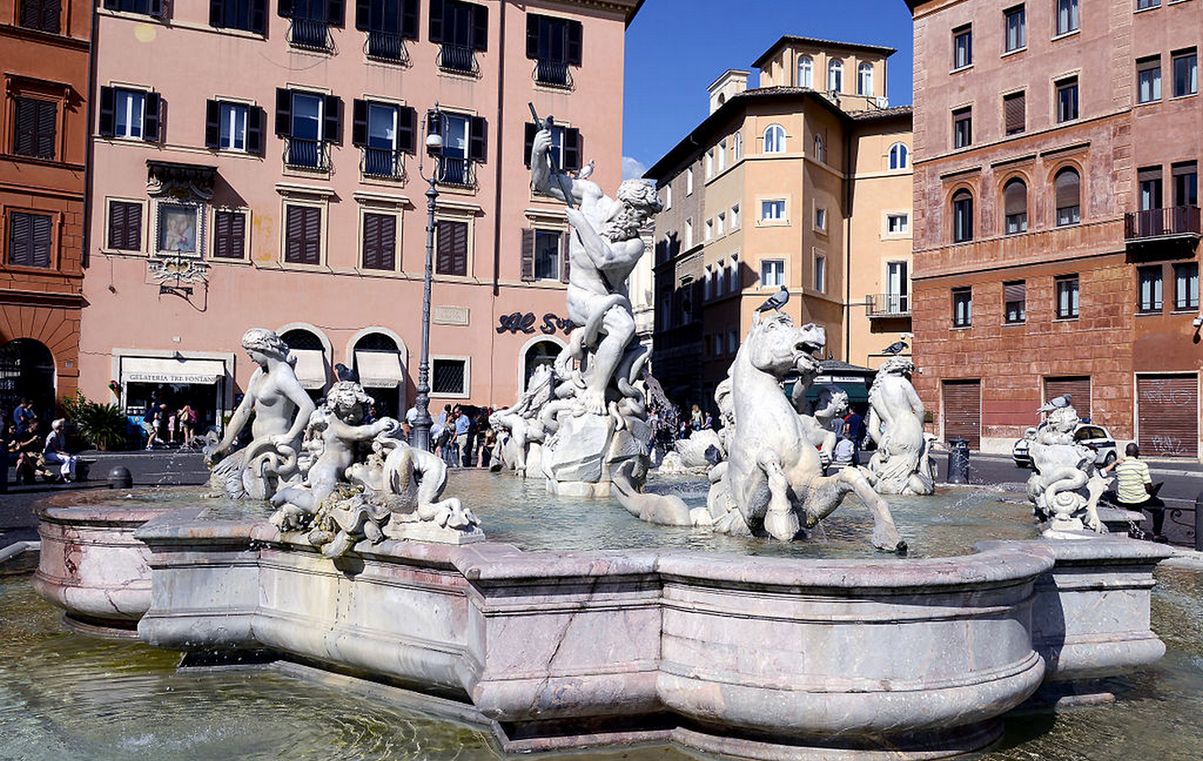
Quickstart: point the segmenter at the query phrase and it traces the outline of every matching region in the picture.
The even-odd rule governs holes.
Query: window
[[[535,229],[523,231],[523,247],[522,276],[523,280],[562,280],[567,273],[561,271],[561,263],[563,248],[563,233],[558,230]]]
[[[826,163],[826,154],[825,143],[821,135],[816,135],[814,139],[814,145],[815,159],[822,163]]]
[[[786,151],[786,133],[782,125],[772,124],[764,131],[764,153],[780,153]]]
[[[1056,319],[1075,319],[1079,317],[1080,310],[1079,295],[1079,279],[1077,275],[1060,276],[1055,279],[1056,307]]]
[[[419,0],[356,0],[356,29],[367,34],[365,52],[369,58],[403,63],[409,59],[404,40],[418,40],[419,32]],[[532,17],[528,15],[528,28]]]
[[[1138,86],[1137,97],[1138,103],[1147,103],[1161,100],[1161,64],[1159,56],[1142,59],[1138,59],[1136,63],[1137,71],[1137,82]]]
[[[903,213],[886,214],[886,232],[890,235],[904,235],[909,233],[909,214]]]
[[[817,253],[814,258],[814,289],[821,293],[825,293],[827,288],[826,256]]]
[[[953,70],[960,69],[972,65],[972,31],[971,26],[967,25],[953,30]]]
[[[761,260],[761,273],[760,278],[762,287],[769,288],[778,288],[784,285],[784,272],[785,264],[784,260],[779,259]]]
[[[55,159],[57,115],[57,103],[52,101],[23,97],[15,97],[13,109],[14,119],[12,152],[16,155],[45,159]]]
[[[417,114],[413,108],[399,106],[395,104],[357,99],[353,100],[352,143],[363,150],[361,168],[364,176],[399,179],[404,177],[403,153],[414,153],[417,129]]]
[[[692,194],[694,191],[694,175],[692,167],[686,170],[686,190],[687,196]]]
[[[707,265],[704,270],[703,285],[703,299],[707,300],[712,299],[714,282],[713,281],[713,270],[711,265]]]
[[[704,224],[704,242],[708,242],[713,239],[714,228],[713,219],[707,219]]]
[[[51,267],[52,225],[53,219],[50,215],[20,212],[11,212],[8,219],[9,230],[7,264],[14,266],[44,268]]]
[[[542,84],[565,87],[572,85],[569,66],[581,67],[583,58],[583,28],[580,21],[531,13],[527,17],[526,57],[536,61],[535,80]]]
[[[245,259],[245,238],[246,214],[241,211],[221,210],[215,210],[214,215],[213,248],[212,258],[239,260]]]
[[[475,164],[485,162],[487,155],[487,123],[485,118],[444,111],[429,111],[427,117],[428,133],[436,132],[442,136],[443,146],[439,164],[439,181],[446,184],[464,187],[475,187]]]
[[[1162,0],[1136,0],[1136,4],[1137,10],[1141,10],[1158,7],[1160,6]]]
[[[708,150],[705,157],[705,178],[710,179],[714,173],[714,148]]]
[[[967,107],[953,111],[953,147],[957,149],[968,147],[972,144],[972,115],[971,108]]]
[[[440,69],[474,74],[477,70],[475,52],[487,50],[488,32],[488,10],[486,6],[467,3],[460,0],[433,0],[430,4],[429,41],[441,46],[437,61]]]
[[[720,237],[724,235],[726,231],[726,213],[719,213],[716,218],[716,235]]]
[[[213,100],[207,100],[206,108],[205,142],[209,149],[258,154],[262,152],[263,144],[263,114],[262,109],[244,104]]]
[[[731,208],[731,222],[730,229],[733,231],[737,230],[740,226],[740,205],[736,205]]]
[[[108,209],[107,232],[107,248],[111,250],[126,251],[142,251],[142,213],[143,207],[140,203],[117,201],[110,201]]]
[[[727,162],[727,143],[725,139],[719,143],[717,151],[718,165],[718,172],[725,170]]]
[[[1137,271],[1138,275],[1138,291],[1139,297],[1138,308],[1141,313],[1160,313],[1163,309],[1163,294],[1162,269],[1161,265],[1140,267]]]
[[[738,352],[739,344],[738,335],[735,330],[730,330],[728,333],[727,348],[729,354],[735,354]]]
[[[101,87],[99,115],[99,132],[102,137],[136,139],[154,142],[159,141],[160,113],[160,96],[156,93],[123,88]]]
[[[742,279],[740,276],[740,270],[738,254],[732,254],[730,262],[730,266],[728,272],[728,288],[730,292],[734,293],[742,288]]]
[[[1141,211],[1149,211],[1163,208],[1162,179],[1162,171],[1159,166],[1138,169],[1139,206]]]
[[[361,266],[365,269],[391,271],[396,270],[396,247],[397,215],[390,213],[365,212],[362,216],[362,237]]]
[[[736,132],[733,136],[733,158],[736,162],[741,159],[743,154],[743,146],[742,133]]]
[[[958,243],[973,241],[973,202],[972,195],[966,190],[960,190],[955,193],[952,200],[953,232],[953,242]]]
[[[1016,178],[1007,182],[1004,187],[1005,235],[1012,235],[1027,232],[1028,228],[1027,203],[1027,191],[1026,184],[1020,179]]]
[[[1174,97],[1198,94],[1198,81],[1197,48],[1192,48],[1188,50],[1177,51],[1172,54],[1173,86],[1173,93]]]
[[[891,146],[888,155],[888,164],[890,170],[903,170],[908,167],[909,157],[909,148],[903,143],[896,143]]]
[[[1056,222],[1057,226],[1074,225],[1080,223],[1080,193],[1081,185],[1079,172],[1072,168],[1064,168],[1055,175],[1055,190]]]
[[[1004,320],[1006,324],[1018,324],[1026,321],[1026,281],[1003,282],[1004,298]]]
[[[886,283],[886,310],[888,314],[910,314],[908,290],[909,292],[908,263],[904,261],[887,262]]]
[[[873,73],[873,68],[871,64],[867,63],[861,63],[858,67],[858,74],[857,91],[859,95],[866,96],[874,96]]]
[[[468,360],[464,359],[442,358],[431,358],[431,390],[434,395],[466,397],[469,395],[468,378]]]
[[[1057,122],[1060,123],[1079,119],[1079,90],[1077,77],[1072,77],[1056,83]]]
[[[61,5],[60,0],[22,0],[19,5],[19,13],[18,22],[20,27],[56,34],[60,32]]]
[[[766,200],[761,202],[761,220],[766,221],[781,221],[785,220],[786,208],[786,204],[785,200]]]
[[[329,31],[329,26],[342,27],[344,23],[344,0],[279,0],[278,13],[282,17],[290,20],[287,36],[288,42],[294,47],[324,51],[332,51],[332,42]]]
[[[1021,49],[1026,47],[1026,19],[1025,8],[1022,4],[1004,11],[1005,23],[1005,40],[1004,51],[1009,52]]]
[[[813,88],[813,59],[809,56],[803,55],[798,60],[797,86],[801,88]]]
[[[1063,35],[1078,30],[1079,26],[1079,0],[1057,0],[1057,17],[1056,34]]]
[[[267,0],[210,0],[209,19],[210,25],[216,28],[228,28],[242,30],[265,35],[267,26]]]
[[[671,185],[666,185],[664,189],[664,209],[666,210],[672,207],[672,189]]]
[[[1199,265],[1193,262],[1174,264],[1175,289],[1174,311],[1198,310],[1199,306]]]
[[[684,232],[684,236],[685,248],[688,249],[692,248],[693,244],[693,226],[692,219],[688,219],[685,221]]]
[[[468,237],[469,227],[467,221],[439,220],[436,224],[436,261],[435,272],[440,275],[459,276],[468,276]]]
[[[161,17],[164,10],[164,3],[160,0],[104,0],[103,7],[108,10]]]
[[[834,59],[830,61],[828,69],[828,92],[842,92],[843,62],[839,59]]]
[[[819,231],[827,231],[827,210],[822,207],[815,207],[814,228]]]
[[[1174,206],[1178,207],[1193,206],[1198,206],[1198,185],[1197,162],[1192,161],[1173,164],[1171,171],[1173,183]]]
[[[1026,128],[1026,95],[1023,91],[1004,96],[1003,101],[1005,132],[1008,136],[1024,132]]]
[[[958,328],[965,327],[969,327],[972,323],[972,291],[970,287],[952,289],[952,298],[953,326]]]
[[[289,204],[285,208],[285,244],[284,259],[286,263],[317,266],[321,264],[321,249],[322,231],[321,208]]]
[[[716,297],[721,296],[725,292],[727,277],[727,270],[725,261],[716,262],[714,275],[715,279],[714,284],[714,294]]]

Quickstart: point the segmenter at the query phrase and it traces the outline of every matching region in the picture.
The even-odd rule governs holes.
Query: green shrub
[[[76,426],[78,436],[84,441],[99,450],[106,451],[121,449],[127,446],[127,422],[125,414],[117,405],[93,402],[86,399],[82,393],[78,392],[74,398],[63,398],[61,405],[67,419]]]

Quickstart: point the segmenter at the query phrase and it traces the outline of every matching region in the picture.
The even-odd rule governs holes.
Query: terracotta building
[[[1006,450],[1036,419],[1040,401],[1069,391],[1080,414],[1106,426],[1118,439],[1137,439],[1146,455],[1199,456],[1199,371],[1203,353],[1199,335],[1198,264],[1199,215],[1197,178],[1203,110],[1198,94],[1198,45],[1203,36],[1203,18],[1195,2],[1049,0],[1025,3],[970,1],[913,2],[915,51],[915,167],[914,316],[916,384],[943,438],[962,437],[984,450]]]
[[[77,388],[85,205],[89,48],[92,17],[90,2],[62,0],[0,1],[0,72],[3,76],[3,101],[0,105],[0,372],[0,411],[10,410],[21,397],[31,397],[41,415],[52,414],[56,397],[72,396]]]
[[[82,384],[90,396],[108,396],[110,383],[131,415],[156,402],[197,406],[205,423],[220,423],[253,369],[238,345],[244,329],[256,325],[278,330],[295,351],[298,376],[314,396],[322,393],[340,363],[357,372],[383,414],[401,414],[412,401],[417,375],[427,220],[426,181],[437,165],[423,150],[429,133],[442,134],[431,337],[433,409],[451,403],[510,404],[536,366],[552,360],[565,342],[566,218],[562,204],[532,193],[524,154],[534,133],[528,102],[556,118],[559,159],[569,170],[596,159],[596,180],[611,189],[620,182],[623,57],[625,27],[638,9],[637,0],[365,0],[356,3],[249,0],[162,4],[154,0],[103,0],[98,25],[92,242],[85,286],[88,307],[83,332]]]
[[[786,309],[796,321],[824,325],[831,358],[860,366],[879,364],[885,349],[910,330],[909,277],[911,234],[911,115],[909,107],[889,108],[885,85],[890,48],[786,36],[758,59],[759,87],[748,89],[749,72],[730,69],[709,87],[710,115],[651,168],[646,176],[657,181],[665,209],[657,218],[655,373],[677,403],[712,405],[713,388],[723,379],[758,306],[783,286],[792,294]]]

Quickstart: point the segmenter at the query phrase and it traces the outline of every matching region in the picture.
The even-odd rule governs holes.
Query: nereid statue
[[[888,358],[876,375],[869,392],[868,434],[877,446],[868,466],[875,490],[880,494],[927,495],[934,493],[934,487],[929,458],[929,449],[923,426],[925,410],[911,382],[914,366],[912,361],[905,357],[895,356]]]
[[[1045,536],[1064,537],[1080,536],[1086,528],[1096,533],[1106,533],[1107,529],[1099,517],[1098,503],[1109,482],[1093,468],[1095,453],[1075,440],[1074,433],[1080,418],[1074,406],[1054,406],[1030,442],[1029,451],[1035,471],[1028,480],[1027,493],[1038,517],[1049,524]]]

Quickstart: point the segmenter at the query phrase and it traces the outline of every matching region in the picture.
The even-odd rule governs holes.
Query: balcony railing
[[[327,171],[329,167],[329,154],[327,145],[324,141],[310,140],[296,138],[287,138],[285,147],[284,158],[285,165],[291,168],[319,171]]]
[[[888,293],[871,295],[866,297],[867,315],[872,318],[910,317],[911,313],[910,296],[906,294],[894,294]]]
[[[297,48],[327,52],[333,50],[333,42],[329,30],[329,24],[323,20],[315,20],[303,18],[291,18],[287,38],[290,45]]]
[[[442,44],[437,57],[436,63],[439,68],[444,70],[475,75],[480,74],[474,48],[467,46],[448,44]]]
[[[573,89],[573,82],[569,65],[565,63],[538,60],[535,65],[533,76],[534,80],[539,84],[550,87],[569,89]]]
[[[405,40],[400,34],[380,31],[367,31],[364,47],[365,55],[370,59],[404,65],[408,64],[410,60]]]
[[[406,177],[403,152],[385,148],[364,147],[361,165],[363,176],[404,181]]]
[[[448,157],[442,157],[438,174],[438,181],[443,184],[453,186],[470,188],[475,187],[476,183],[474,174],[474,162],[468,159]]]
[[[1196,206],[1178,206],[1125,213],[1125,238],[1130,241],[1137,241],[1160,238],[1199,238],[1201,230],[1200,208]]]

